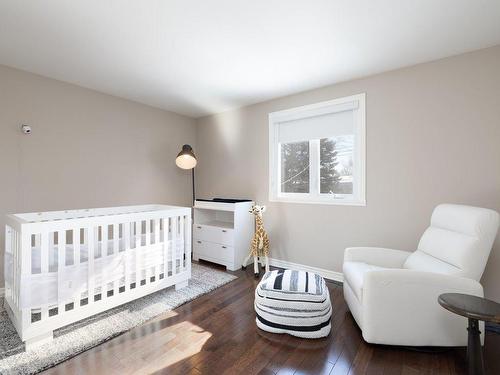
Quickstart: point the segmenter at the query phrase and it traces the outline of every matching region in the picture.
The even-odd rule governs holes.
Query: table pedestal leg
[[[470,375],[484,375],[484,369],[483,356],[480,338],[480,334],[478,320],[470,318],[468,320],[468,344],[467,351],[468,373]]]

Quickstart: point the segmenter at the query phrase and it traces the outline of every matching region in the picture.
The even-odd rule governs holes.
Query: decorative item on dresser
[[[5,295],[6,310],[27,349],[52,339],[54,330],[175,284],[176,289],[186,286],[191,275],[191,208],[160,205],[132,206],[6,215]]]
[[[248,200],[214,198],[210,200],[206,199],[196,199],[194,207],[193,238],[193,260],[201,259],[220,264],[225,266],[229,270],[234,271],[240,268],[244,258],[248,254],[248,250],[254,230],[254,221],[252,217],[248,212],[255,203]]]

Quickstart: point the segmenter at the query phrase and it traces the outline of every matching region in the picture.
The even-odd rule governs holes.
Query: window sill
[[[269,198],[269,202],[288,203],[309,204],[326,205],[330,205],[353,206],[357,206],[362,207],[366,206],[366,201],[361,201],[343,200],[337,199],[339,200],[322,200],[306,199],[302,200],[294,198],[279,197]]]

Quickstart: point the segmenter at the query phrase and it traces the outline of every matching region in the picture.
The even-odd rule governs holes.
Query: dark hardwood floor
[[[466,374],[465,349],[444,349],[431,352],[424,352],[402,348],[367,344],[363,340],[360,331],[349,312],[343,298],[340,284],[328,283],[333,304],[332,331],[328,338],[316,340],[305,340],[283,335],[274,335],[256,329],[253,305],[256,282],[250,268],[245,271],[234,272],[238,279],[210,293],[182,306],[124,334],[83,353],[46,371],[45,374],[272,374],[389,374]],[[488,333],[486,337],[485,356],[487,374],[500,374],[500,335]]]

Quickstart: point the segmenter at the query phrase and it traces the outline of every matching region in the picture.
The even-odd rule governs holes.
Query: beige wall
[[[269,207],[264,220],[271,237],[272,257],[341,272],[344,247],[369,245],[414,250],[421,234],[428,224],[432,208],[443,201],[488,207],[500,211],[500,46],[485,50],[331,86],[247,107],[198,120],[197,151],[198,158],[197,185],[200,197],[224,196],[252,198]],[[367,207],[356,207],[279,203],[268,203],[268,113],[279,110],[354,94],[363,92],[367,94]],[[483,280],[488,296],[500,300],[500,241],[497,237]]]
[[[189,118],[50,79],[5,67],[0,65],[0,228],[0,287],[3,285],[4,219],[6,213],[150,203],[191,204],[190,174],[175,167],[174,159],[182,144],[195,142],[195,121]],[[27,137],[20,132],[20,123],[30,124],[33,128],[33,133]]]
[[[340,272],[344,248],[350,246],[375,245],[414,250],[420,235],[427,225],[432,208],[440,202],[454,202],[500,209],[500,46],[460,56],[315,90],[200,119],[196,132],[194,120],[157,109],[6,67],[0,66],[0,223],[2,228],[5,213],[159,202],[188,205],[190,201],[190,174],[176,168],[173,159],[183,143],[197,144],[195,150],[200,160],[197,170],[198,197],[228,196],[253,198],[269,207],[264,220],[271,236],[273,257]],[[276,203],[268,202],[268,133],[267,113],[361,92],[367,93],[367,207],[353,207]],[[488,296],[500,300],[500,241],[497,237],[483,280]],[[23,136],[18,128],[22,122],[33,125],[33,135]],[[3,285],[3,256],[0,257],[0,285]],[[3,229],[0,233],[0,255],[4,252]]]

